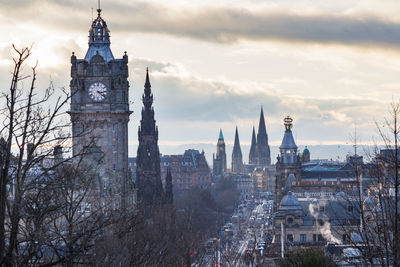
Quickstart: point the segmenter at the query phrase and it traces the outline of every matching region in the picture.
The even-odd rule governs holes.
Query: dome
[[[302,208],[296,196],[295,197],[291,191],[289,191],[287,195],[285,195],[281,201],[280,206],[278,209],[280,211],[293,211],[302,210]]]
[[[279,147],[280,149],[289,150],[297,150],[297,146],[296,145],[293,137],[292,132],[291,130],[286,130],[284,134],[284,138],[283,138],[281,146]]]
[[[309,152],[307,145],[303,151],[303,154],[310,154],[310,150]]]

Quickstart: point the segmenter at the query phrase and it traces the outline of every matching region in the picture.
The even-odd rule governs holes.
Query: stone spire
[[[263,109],[261,106],[261,111],[260,115],[259,126],[257,136],[256,155],[257,153],[257,165],[262,166],[267,166],[271,164],[270,149],[268,142],[268,137],[266,129],[264,117]]]
[[[240,145],[238,132],[238,128],[236,126],[234,146],[232,153],[232,172],[236,173],[244,171],[243,170],[243,164],[242,153]]]
[[[138,132],[139,145],[138,147],[136,164],[137,164],[136,172],[138,193],[138,199],[143,205],[147,207],[161,204],[162,200],[163,192],[161,180],[160,160],[160,156],[158,144],[158,130],[154,116],[154,108],[152,107],[153,99],[153,95],[151,91],[151,87],[148,70],[146,72],[146,80],[144,92],[142,99],[144,107],[142,108],[140,126]]]
[[[257,141],[256,143],[256,138],[255,129],[253,125],[253,128],[251,144],[249,155],[249,164],[256,164],[257,162],[256,147]]]
[[[107,63],[114,59],[113,55],[110,48],[110,37],[109,30],[105,21],[101,16],[101,11],[100,6],[97,10],[98,14],[96,19],[93,21],[91,26],[89,30],[89,47],[85,57],[85,61],[89,62],[94,55],[98,54],[103,57],[106,63]]]

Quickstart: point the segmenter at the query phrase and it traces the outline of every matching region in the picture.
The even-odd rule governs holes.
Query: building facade
[[[126,191],[129,178],[128,173],[128,124],[130,113],[129,104],[128,58],[126,51],[120,60],[115,58],[110,48],[110,39],[109,30],[105,21],[101,16],[101,9],[97,9],[97,18],[93,21],[89,31],[89,47],[84,59],[78,59],[73,52],[71,59],[71,78],[70,87],[72,96],[69,113],[72,124],[72,131],[73,155],[76,156],[85,153],[87,158],[91,158],[101,169],[100,188],[105,191],[123,195]]]
[[[168,171],[170,174],[172,179],[172,183],[174,194],[179,194],[194,187],[198,187],[203,189],[211,187],[211,170],[206,160],[204,152],[199,152],[198,150],[190,149],[184,152],[184,154],[178,155],[164,155],[160,156],[160,165],[162,182],[166,187],[167,192],[167,181],[163,179],[168,176]],[[136,178],[136,158],[129,158],[129,167],[134,177],[134,181]]]

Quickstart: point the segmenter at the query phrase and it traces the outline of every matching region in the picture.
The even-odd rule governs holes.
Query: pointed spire
[[[234,145],[239,144],[237,145],[241,145],[239,143],[238,128],[236,125],[235,136],[235,141]]]
[[[251,144],[249,155],[249,163],[252,164],[256,164],[257,161],[256,148],[257,141],[256,140],[255,128],[253,125],[253,128]]]
[[[222,139],[224,139],[222,131],[222,129],[220,129],[219,138],[220,139],[224,140]]]
[[[240,158],[242,155],[240,145],[239,137],[238,132],[238,128],[236,125],[235,138],[233,150],[233,154],[239,154],[240,152]]]
[[[252,137],[251,146],[253,146],[253,144],[256,145],[256,139],[255,128],[253,125]]]
[[[259,127],[257,137],[257,146],[256,150],[257,158],[257,164],[263,167],[264,166],[270,165],[271,160],[270,159],[270,150],[268,142],[268,137],[266,129],[264,115],[263,111],[263,107],[261,106],[260,118],[259,123]]]
[[[263,107],[261,105],[261,110],[259,122],[258,134],[263,134],[265,133],[266,135],[266,129],[264,115],[263,111]]]
[[[148,66],[146,69],[146,79],[145,86],[146,90],[147,88],[151,88],[151,85],[149,77]]]
[[[243,169],[243,164],[242,155],[239,138],[238,132],[238,128],[236,125],[235,138],[234,145],[232,153],[232,172],[233,172],[237,173],[242,171]]]

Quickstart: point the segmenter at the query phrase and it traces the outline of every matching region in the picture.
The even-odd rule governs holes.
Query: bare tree
[[[46,158],[52,154],[54,146],[65,146],[69,136],[69,124],[62,119],[62,111],[71,96],[64,90],[60,90],[63,94],[57,97],[53,86],[51,85],[45,90],[40,91],[35,87],[36,79],[36,66],[32,67],[32,75],[23,76],[23,66],[31,54],[31,48],[17,49],[14,45],[13,47],[15,53],[11,84],[9,90],[1,95],[1,102],[5,104],[0,113],[3,125],[0,131],[0,135],[4,140],[1,148],[0,197],[0,263],[6,265],[13,265],[18,249],[18,237],[20,233],[20,222],[22,215],[24,199],[27,193],[37,185],[37,181],[44,173],[33,177],[30,172],[33,167],[38,165]],[[30,78],[30,84],[29,88],[24,88],[22,81]],[[48,104],[53,101],[53,105]]]
[[[356,185],[352,194],[348,194],[342,197],[343,202],[350,207],[352,207],[352,211],[347,213],[337,230],[343,234],[345,241],[358,250],[361,256],[359,258],[365,265],[372,266],[399,266],[399,249],[399,201],[400,201],[398,192],[399,186],[399,142],[398,144],[399,133],[400,103],[391,103],[389,110],[389,118],[385,120],[383,126],[376,122],[376,125],[382,145],[376,145],[374,153],[371,156],[372,162],[363,170],[356,160],[355,165],[355,171]],[[376,180],[367,185],[363,180],[365,175]],[[359,223],[351,223],[355,221]]]

